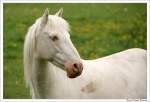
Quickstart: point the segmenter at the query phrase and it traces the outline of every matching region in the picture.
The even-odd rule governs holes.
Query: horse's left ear
[[[54,15],[60,16],[58,17],[63,17],[63,8],[59,9],[59,11]]]
[[[41,19],[41,26],[42,26],[46,25],[47,21],[48,21],[49,11],[47,7]]]

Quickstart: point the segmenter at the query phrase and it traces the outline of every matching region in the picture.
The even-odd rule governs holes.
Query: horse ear
[[[47,7],[41,19],[41,26],[42,26],[46,25],[47,21],[48,21],[49,11]]]
[[[63,16],[63,8],[59,9],[59,11],[54,15],[61,17]]]

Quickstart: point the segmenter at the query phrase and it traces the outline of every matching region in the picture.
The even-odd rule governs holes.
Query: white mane
[[[24,71],[25,79],[27,86],[33,87],[32,86],[32,79],[31,75],[36,74],[33,70],[34,70],[32,66],[33,62],[34,52],[36,52],[36,39],[37,31],[40,27],[41,18],[37,19],[35,23],[30,27],[26,36],[24,46]],[[69,25],[65,20],[60,17],[58,17],[54,15],[49,15],[49,22],[50,20],[52,24],[50,24],[53,29],[53,27],[56,28],[57,26],[57,30],[62,30],[69,31]],[[49,29],[51,29],[50,27]]]

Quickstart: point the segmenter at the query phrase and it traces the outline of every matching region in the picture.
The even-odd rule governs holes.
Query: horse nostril
[[[83,67],[82,63],[74,63],[73,66],[73,71],[77,73],[81,73],[83,69]]]
[[[72,65],[75,67],[76,69],[78,66],[76,63]]]

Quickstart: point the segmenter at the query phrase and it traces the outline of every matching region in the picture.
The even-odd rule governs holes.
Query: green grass
[[[146,36],[147,30],[147,23],[146,18],[147,14],[146,8],[146,4],[4,4],[4,98],[31,98],[29,94],[29,89],[26,88],[23,76],[23,48],[24,38],[27,32],[27,29],[34,23],[36,19],[42,15],[45,8],[49,8],[51,14],[54,14],[59,8],[64,7],[64,17],[69,23],[71,27],[71,33],[70,31],[72,41],[78,50],[82,58],[87,59],[94,59],[100,57],[106,56],[111,54],[117,52],[130,48],[137,47],[146,49],[147,43],[147,34]]]

